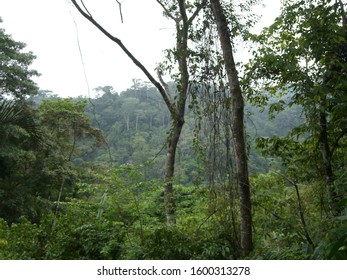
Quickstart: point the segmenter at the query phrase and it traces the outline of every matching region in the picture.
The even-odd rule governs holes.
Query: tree
[[[71,181],[73,170],[71,163],[74,159],[73,157],[79,153],[77,146],[77,142],[82,139],[91,140],[97,144],[104,143],[104,139],[100,130],[92,127],[89,120],[84,111],[88,100],[78,100],[74,102],[70,98],[64,99],[59,98],[55,100],[43,100],[39,108],[41,123],[45,129],[49,150],[48,154],[53,157],[53,161],[61,162],[62,167],[55,171],[59,188],[59,190],[53,224],[53,227],[55,225],[64,186],[69,185],[69,181]]]
[[[0,161],[4,169],[0,172],[5,173],[4,157],[11,156],[5,151],[10,147],[16,146],[19,140],[25,138],[25,134],[31,138],[31,145],[35,142],[40,142],[40,135],[39,130],[27,105],[24,100],[27,95],[31,95],[37,93],[37,88],[35,84],[32,80],[32,76],[38,75],[37,71],[28,69],[35,57],[32,53],[25,53],[21,51],[27,46],[23,43],[13,40],[11,36],[6,34],[4,30],[0,28],[0,138],[1,142],[0,147]],[[2,22],[0,17],[0,23]]]
[[[76,0],[71,0],[74,5],[82,15],[101,31],[104,35],[117,44],[132,61],[146,76],[150,81],[159,91],[170,113],[172,120],[172,126],[167,141],[167,153],[164,190],[164,199],[167,222],[168,226],[173,226],[176,222],[176,208],[173,191],[173,182],[175,166],[175,161],[177,145],[180,137],[184,121],[186,102],[189,92],[189,80],[188,61],[189,53],[188,49],[189,29],[201,10],[205,7],[207,0],[196,1],[194,4],[189,1],[180,0],[174,1],[161,1],[157,0],[158,4],[163,8],[165,16],[172,19],[175,23],[176,31],[176,48],[172,52],[174,61],[178,66],[177,91],[176,101],[162,77],[163,68],[158,70],[159,81],[157,81],[143,65],[124,45],[120,39],[114,36],[106,30],[94,19],[92,15],[81,1],[83,7],[78,4]]]
[[[232,135],[235,155],[235,159],[240,205],[241,233],[241,253],[243,257],[247,256],[253,249],[252,234],[252,222],[251,205],[250,188],[248,174],[248,165],[244,127],[244,101],[240,86],[234,58],[230,32],[228,28],[228,23],[223,9],[219,0],[211,0],[211,5],[217,27],[224,59],[225,66],[229,83],[229,88],[232,95],[231,109],[232,111]]]
[[[0,100],[8,97],[12,97],[18,99],[22,99],[29,95],[36,94],[38,89],[36,85],[32,80],[32,77],[38,76],[38,72],[34,70],[30,70],[29,67],[32,63],[35,57],[31,52],[26,53],[22,51],[26,47],[25,43],[14,41],[10,35],[6,34],[4,30],[0,28]],[[0,17],[0,23],[2,22]]]
[[[272,153],[279,155],[292,167],[286,171],[295,170],[291,175],[297,177],[300,173],[308,180],[308,172],[312,173],[313,160],[316,159],[318,166],[310,178],[322,178],[321,174],[324,174],[325,185],[330,199],[329,207],[333,215],[339,215],[340,211],[338,205],[340,195],[334,183],[336,178],[335,173],[342,166],[339,162],[339,149],[343,148],[343,141],[347,133],[346,120],[345,115],[342,110],[346,109],[346,99],[347,49],[346,45],[347,37],[346,18],[343,1],[285,1],[281,14],[270,27],[265,29],[256,39],[260,46],[248,69],[250,83],[255,89],[259,80],[261,85],[272,94],[284,95],[286,99],[272,105],[273,112],[282,110],[286,106],[301,105],[307,122],[296,128],[285,138],[264,139],[258,142],[263,147],[271,147]],[[310,161],[306,165],[308,153]]]
[[[10,223],[16,220],[20,215],[26,215],[31,218],[37,217],[34,200],[30,193],[31,186],[28,183],[32,170],[31,165],[35,160],[35,155],[44,145],[43,136],[42,132],[39,128],[37,120],[34,114],[24,102],[3,100],[0,103],[0,202],[0,217],[4,218]]]
[[[0,28],[0,201],[0,216],[11,222],[17,219],[20,215],[27,214],[32,217],[35,212],[31,198],[25,190],[25,179],[30,171],[30,165],[34,159],[35,152],[42,148],[43,142],[43,137],[38,125],[37,119],[33,111],[28,105],[25,99],[28,96],[37,93],[37,88],[31,77],[39,75],[35,70],[29,70],[29,67],[35,57],[32,53],[23,53],[26,44],[13,40],[11,36],[6,34],[4,30]]]
[[[59,98],[55,100],[43,100],[39,108],[41,123],[46,129],[50,137],[58,147],[59,152],[63,155],[67,161],[71,161],[74,155],[78,154],[77,145],[77,141],[84,138],[88,138],[91,139],[97,143],[103,143],[103,138],[99,129],[92,127],[89,120],[84,111],[87,104],[87,100],[78,100],[74,102],[71,98],[63,99]]]
[[[124,120],[126,124],[126,128],[128,132],[130,130],[130,126],[131,118],[132,117],[135,119],[135,116],[130,115],[134,113],[136,106],[137,108],[139,104],[139,100],[137,98],[133,97],[127,97],[122,104],[122,109],[124,117]]]

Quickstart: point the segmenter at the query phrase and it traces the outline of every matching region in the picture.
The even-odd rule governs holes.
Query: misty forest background
[[[117,93],[111,86],[101,86],[93,90],[92,97],[62,98],[51,92],[39,89],[31,78],[39,74],[30,67],[35,55],[25,50],[25,46],[0,28],[0,259],[312,259],[347,259],[347,168],[347,19],[344,1],[283,1],[280,17],[258,35],[249,33],[249,27],[255,23],[251,7],[256,1],[210,1],[221,2],[234,48],[250,48],[251,60],[237,64],[240,86],[245,101],[244,122],[251,204],[251,242],[246,250],[243,243],[242,210],[234,142],[233,92],[229,87],[222,51],[218,41],[215,12],[206,1],[157,1],[163,7],[165,16],[176,20],[179,39],[185,29],[188,33],[189,48],[166,50],[166,60],[158,65],[158,77],[166,93],[173,93],[169,102],[152,82],[134,79],[132,87]],[[168,179],[166,175],[168,149],[177,118],[168,104],[183,105],[184,123],[175,153],[174,176]],[[174,222],[168,220],[165,184],[172,184],[174,201]],[[187,13],[201,12],[194,23],[171,16],[183,12],[184,2]],[[180,103],[185,74],[188,78],[186,103]],[[186,58],[188,72],[182,72],[182,57]],[[170,82],[164,83],[163,74],[170,75]]]

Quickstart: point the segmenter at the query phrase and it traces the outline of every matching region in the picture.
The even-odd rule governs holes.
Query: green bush
[[[24,218],[20,218],[18,223],[14,223],[9,227],[4,220],[0,219],[0,259],[9,259],[13,260],[26,259],[42,259],[45,254],[45,249],[47,233],[41,229],[37,224],[33,224]]]
[[[56,228],[52,234],[51,239],[48,245],[47,256],[48,259],[62,259],[66,260],[73,259],[88,259],[92,260],[105,259],[118,259],[119,256],[122,250],[122,231],[119,226],[116,226],[106,221],[98,221],[94,223],[88,223],[75,226],[71,226],[61,221],[58,222],[62,223]]]

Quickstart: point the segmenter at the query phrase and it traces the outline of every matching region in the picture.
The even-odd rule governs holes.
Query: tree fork
[[[178,99],[177,104],[173,101],[166,85],[163,81],[159,72],[159,83],[140,62],[124,45],[119,38],[112,35],[95,20],[84,4],[82,0],[81,1],[83,8],[78,4],[76,0],[70,0],[80,13],[96,27],[107,37],[118,45],[132,61],[147,77],[160,93],[169,110],[173,122],[172,129],[168,138],[165,181],[164,190],[164,195],[165,207],[167,218],[167,223],[170,227],[176,223],[175,212],[176,208],[173,193],[173,184],[172,184],[174,173],[175,158],[177,146],[184,123],[185,108],[189,85],[188,58],[188,35],[189,27],[202,9],[206,6],[207,0],[202,0],[200,4],[197,4],[196,8],[192,15],[188,18],[185,2],[184,0],[177,0],[177,4],[179,8],[180,16],[175,18],[160,0],[156,0],[163,8],[168,17],[172,18],[176,22],[177,38],[177,49],[179,53],[176,59],[178,63],[180,75],[180,84],[178,90]]]

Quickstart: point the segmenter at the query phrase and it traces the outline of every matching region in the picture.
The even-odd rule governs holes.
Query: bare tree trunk
[[[244,132],[244,101],[239,83],[238,74],[236,69],[231,41],[231,35],[228,29],[228,24],[222,7],[219,0],[210,0],[211,5],[217,27],[223,53],[224,61],[229,82],[229,86],[232,96],[232,113],[233,117],[232,122],[233,141],[235,153],[235,164],[237,175],[239,193],[240,207],[241,231],[241,253],[242,257],[247,256],[253,250],[252,231],[252,221],[251,206],[250,189],[248,175],[248,166]]]
[[[59,192],[56,204],[56,208],[54,212],[54,216],[53,221],[51,225],[51,229],[53,229],[55,227],[59,211],[60,201],[61,203],[61,198],[63,190],[63,189],[65,182],[65,178],[63,178],[61,183]]]
[[[175,160],[177,147],[179,139],[183,126],[184,122],[183,117],[181,120],[175,121],[167,141],[167,151],[165,179],[164,192],[164,199],[167,225],[170,227],[176,224],[176,208],[173,189],[173,180],[175,168]]]
[[[230,233],[231,239],[230,237],[230,241],[233,247],[234,255],[235,256],[239,256],[240,254],[240,243],[236,217],[234,209],[235,209],[235,201],[234,197],[235,187],[233,183],[233,173],[232,158],[230,142],[230,123],[227,122],[225,127],[226,135],[225,133],[226,140],[225,138],[226,152],[226,163],[228,178],[227,184],[229,192],[229,198],[230,216],[232,228],[232,233]]]

